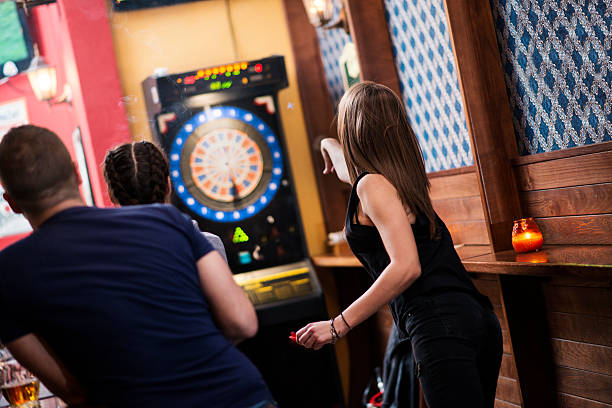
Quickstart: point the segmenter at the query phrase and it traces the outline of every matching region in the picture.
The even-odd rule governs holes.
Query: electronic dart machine
[[[260,60],[227,64],[180,74],[149,77],[142,82],[152,133],[169,157],[173,204],[196,220],[202,229],[217,234],[223,240],[234,276],[256,307],[260,329],[256,337],[241,343],[239,347],[260,370],[281,407],[342,407],[343,403],[333,349],[329,346],[315,353],[289,343],[288,334],[309,322],[328,318],[318,280],[309,261],[281,124],[277,109],[277,92],[288,85],[283,56],[274,56]]]

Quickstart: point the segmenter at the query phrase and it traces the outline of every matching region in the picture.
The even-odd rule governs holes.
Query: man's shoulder
[[[124,218],[164,218],[162,219],[172,218],[184,220],[185,218],[180,211],[171,205],[165,204],[148,204],[144,205],[127,206],[115,208],[100,208],[99,213],[102,217],[115,218],[115,217]]]
[[[11,244],[0,251],[0,265],[5,265],[5,261],[9,261],[11,259],[11,255],[21,252],[25,242],[27,242],[29,236],[17,241]]]
[[[186,223],[190,219],[182,213],[175,207],[171,205],[167,204],[146,204],[148,205],[143,205],[123,207],[120,209],[126,211],[135,216],[137,215],[151,217],[159,217],[163,219],[170,219]]]
[[[118,211],[111,217],[116,217],[121,220],[122,224],[137,226],[144,226],[159,229],[168,229],[185,231],[193,229],[189,218],[175,207],[171,205],[163,204],[146,204],[148,205],[127,206],[115,209]]]
[[[0,276],[5,271],[13,268],[17,264],[18,264],[23,257],[31,256],[31,244],[32,236],[31,234],[28,236],[23,238],[18,241],[13,243],[0,251],[0,265],[3,265],[0,268]]]

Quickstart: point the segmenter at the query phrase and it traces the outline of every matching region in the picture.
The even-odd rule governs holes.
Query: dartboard
[[[195,213],[205,218],[220,222],[238,221],[253,216],[267,206],[279,188],[283,172],[283,165],[281,149],[276,136],[272,130],[262,119],[250,112],[237,107],[221,106],[198,113],[185,122],[175,137],[170,152],[170,166],[171,178],[175,192],[182,202]]]
[[[220,202],[232,202],[237,198],[241,199],[249,195],[255,189],[263,174],[263,156],[257,144],[246,133],[236,129],[222,128],[208,133],[198,140],[195,148],[190,157],[190,168],[193,180],[197,187],[209,197]]]

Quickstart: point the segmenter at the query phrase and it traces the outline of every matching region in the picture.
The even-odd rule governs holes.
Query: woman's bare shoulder
[[[358,181],[357,188],[357,194],[361,203],[365,213],[369,217],[368,212],[377,211],[387,211],[392,208],[397,209],[396,205],[401,205],[401,207],[408,217],[411,223],[415,223],[415,217],[407,207],[402,203],[397,190],[387,178],[380,174],[367,174]]]
[[[394,187],[383,175],[370,173],[365,175],[358,181],[357,188],[357,193],[360,199],[370,196],[374,194],[378,195],[382,193],[394,193],[397,191]]]

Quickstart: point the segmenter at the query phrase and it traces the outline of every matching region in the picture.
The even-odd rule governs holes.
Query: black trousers
[[[468,293],[453,291],[446,291],[416,298],[411,301],[405,326],[411,342],[423,393],[429,408],[457,407],[484,408],[494,407],[495,394],[502,354],[502,340],[501,329],[497,318],[489,306]]]

